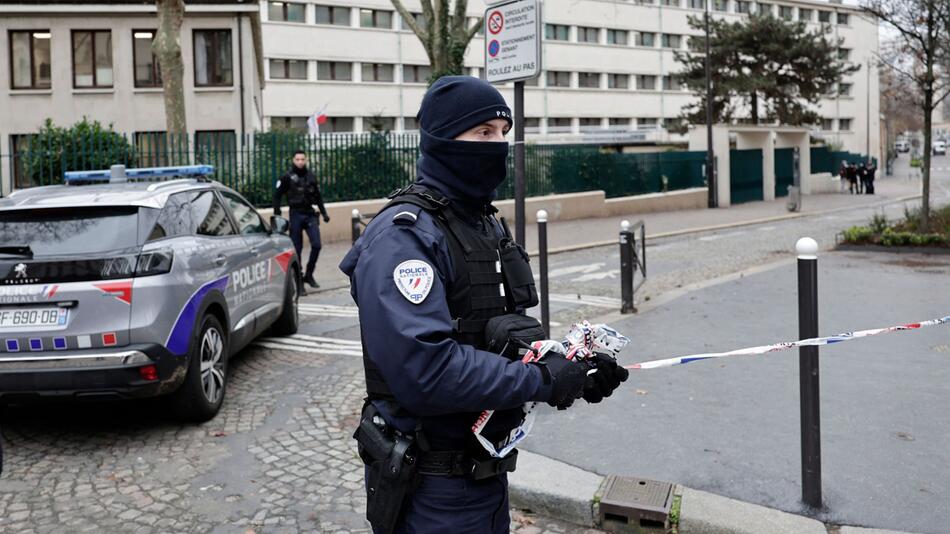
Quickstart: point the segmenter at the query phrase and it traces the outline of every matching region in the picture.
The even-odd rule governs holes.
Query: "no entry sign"
[[[485,70],[487,82],[495,83],[522,80],[537,77],[541,70],[541,17],[539,0],[514,0],[490,6],[486,11],[484,19],[486,32],[485,47]]]

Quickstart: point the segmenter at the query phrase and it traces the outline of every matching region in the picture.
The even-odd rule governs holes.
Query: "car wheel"
[[[282,313],[275,322],[272,327],[272,334],[279,336],[285,336],[297,333],[299,324],[298,306],[299,294],[299,278],[294,271],[290,271],[286,286]]]
[[[175,414],[181,421],[202,422],[212,419],[219,411],[225,395],[227,372],[228,343],[227,334],[217,318],[212,315],[206,315],[202,321],[197,337],[188,356],[188,370],[184,381],[179,389],[172,394],[171,400]]]

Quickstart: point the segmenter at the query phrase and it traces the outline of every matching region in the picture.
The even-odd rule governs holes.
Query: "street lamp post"
[[[713,145],[713,112],[712,108],[713,102],[711,75],[710,40],[710,2],[713,0],[706,0],[705,7],[705,72],[706,94],[706,121],[707,135],[706,168],[706,177],[708,188],[708,208],[716,208],[718,204],[714,154]]]

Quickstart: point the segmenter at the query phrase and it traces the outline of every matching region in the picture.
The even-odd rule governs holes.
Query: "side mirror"
[[[271,216],[270,220],[272,231],[281,234],[285,234],[285,235],[289,233],[289,221],[283,217],[277,216]]]

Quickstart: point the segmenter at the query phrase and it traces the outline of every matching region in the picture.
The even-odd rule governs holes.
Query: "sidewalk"
[[[823,212],[880,204],[919,194],[919,181],[896,176],[876,180],[877,195],[824,194],[803,196],[801,213],[791,213],[786,209],[787,197],[768,202],[754,202],[732,206],[728,208],[689,210],[640,214],[633,213],[625,217],[610,217],[551,222],[548,226],[548,247],[552,250],[616,241],[621,219],[627,219],[631,221],[644,220],[648,237],[674,232],[713,228],[722,225],[737,225],[754,223],[772,219],[793,218]],[[322,249],[315,276],[322,290],[336,289],[348,286],[348,280],[338,269],[339,264],[352,245],[347,242],[338,242],[325,245]],[[537,250],[537,225],[529,225],[526,229],[527,249],[532,252]],[[303,260],[305,263],[309,248],[305,248]]]

